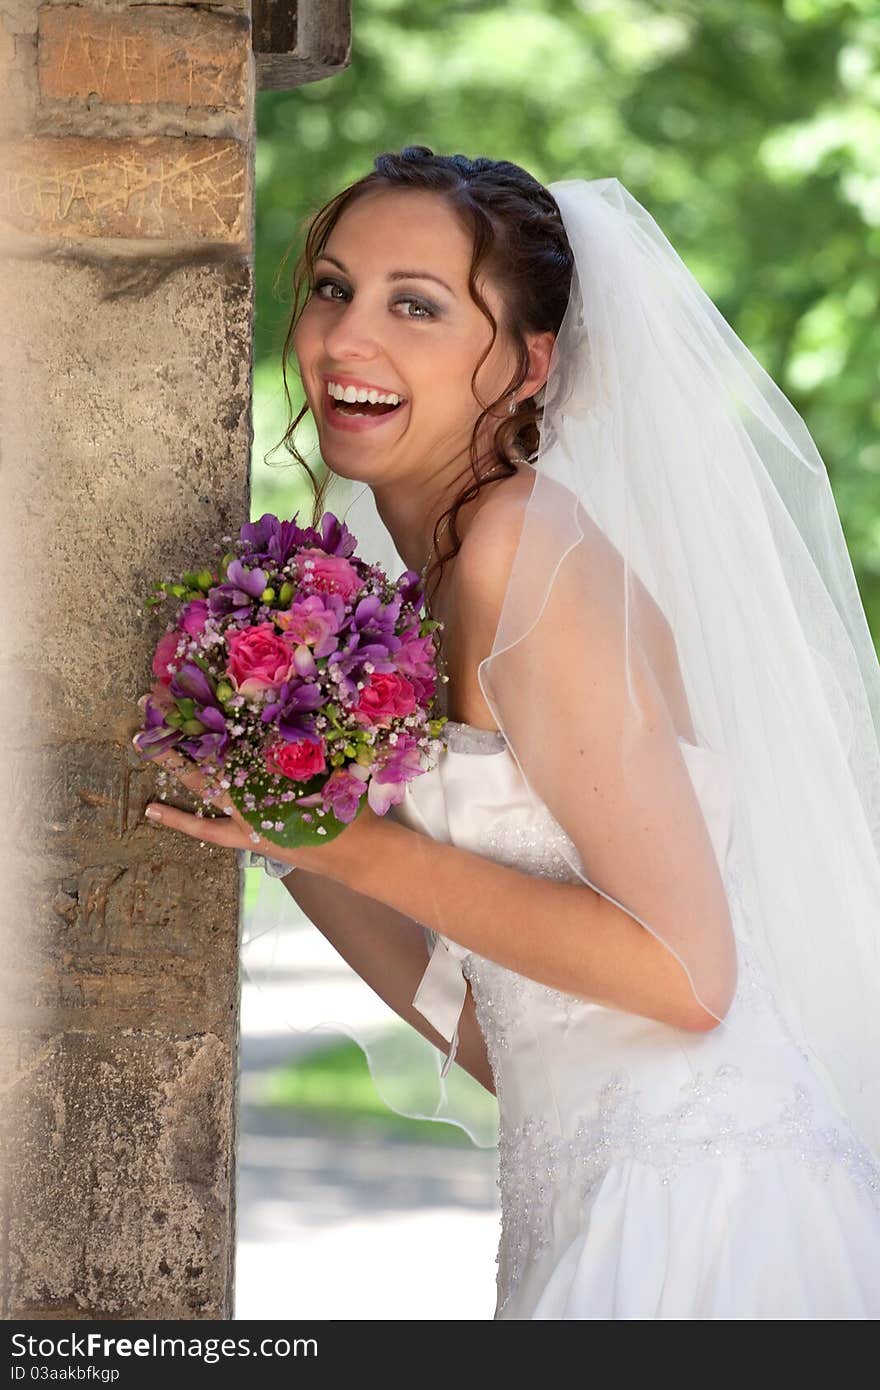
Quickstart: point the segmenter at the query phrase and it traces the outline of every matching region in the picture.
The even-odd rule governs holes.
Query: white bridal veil
[[[792,1039],[822,1077],[861,1138],[880,1154],[880,747],[880,671],[825,467],[804,422],[698,285],[649,213],[613,178],[550,184],[575,258],[571,295],[551,360],[534,482],[491,651],[479,666],[480,687],[537,806],[547,808],[569,837],[571,872],[662,940],[685,971],[696,999],[728,1029],[754,1025],[729,1001],[746,959],[754,963]],[[315,1017],[303,1013],[296,964],[276,1016],[302,1040],[337,1033],[360,1043],[383,1101],[399,1113],[458,1123],[479,1146],[497,1143],[495,1100],[456,1064],[443,1073],[443,1054],[391,1013],[367,1024],[357,1010],[375,995],[350,972],[351,1006],[332,1024],[318,994]],[[404,569],[367,488],[342,484],[327,502],[356,534],[360,552],[398,574]],[[284,888],[261,875],[261,895],[242,954],[245,972],[255,974],[267,940],[277,940],[278,913],[293,911]],[[698,1036],[680,1031],[685,1050]]]

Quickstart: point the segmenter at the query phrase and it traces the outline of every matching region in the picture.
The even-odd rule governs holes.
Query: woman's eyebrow
[[[434,281],[442,286],[454,297],[455,293],[447,283],[438,276],[429,272],[414,270],[402,270],[390,271],[386,277],[392,281],[410,278],[422,278]],[[346,274],[349,273],[344,264],[337,258],[322,252],[315,260],[327,260],[335,265]]]

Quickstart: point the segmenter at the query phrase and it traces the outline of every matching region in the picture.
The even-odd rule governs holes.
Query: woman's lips
[[[333,428],[349,432],[359,432],[379,427],[398,416],[408,408],[409,401],[405,401],[393,410],[376,415],[367,414],[356,416],[349,415],[334,408],[332,397],[324,396],[324,417]]]

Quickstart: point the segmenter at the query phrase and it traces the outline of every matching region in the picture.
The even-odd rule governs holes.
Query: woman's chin
[[[382,464],[388,462],[368,449],[358,450],[334,448],[332,444],[323,447],[319,439],[319,450],[321,458],[329,472],[345,480],[369,483],[376,481],[386,471]]]

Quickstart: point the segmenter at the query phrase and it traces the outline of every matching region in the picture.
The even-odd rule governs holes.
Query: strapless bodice
[[[449,720],[442,731],[443,749],[435,768],[409,782],[405,800],[390,812],[402,823],[430,837],[512,865],[524,871],[576,883],[585,869],[575,845],[544,804],[531,793],[517,761],[502,732]],[[443,1075],[453,1060],[457,1041],[456,1026],[466,995],[464,963],[472,954],[467,948],[426,928],[431,959],[413,1003],[451,1043]],[[721,754],[678,740],[704,814],[716,856],[723,873],[727,856],[731,824],[731,790],[726,762]],[[569,1008],[586,1002],[547,989],[547,997],[567,1000]]]
[[[731,856],[732,795],[727,761],[721,754],[678,740],[703,812],[730,903],[739,963],[739,985],[724,1025],[703,1034],[688,1033],[685,1048],[681,1029],[555,989],[514,972],[425,927],[429,961],[412,1003],[451,1044],[441,1072],[445,1075],[456,1055],[459,1019],[470,982],[498,1092],[508,1119],[520,1120],[542,1107],[549,1113],[578,1106],[608,1078],[609,1058],[624,1062],[658,1095],[674,1093],[691,1081],[695,1053],[705,1067],[728,1066],[734,1055],[773,1089],[775,1076],[787,1073],[793,1044],[751,951],[739,900],[736,865]],[[529,788],[512,749],[499,731],[479,729],[458,721],[448,721],[443,730],[444,747],[434,768],[409,783],[404,801],[393,809],[396,819],[419,832],[529,873],[575,883],[588,876],[576,847],[550,811]]]
[[[734,999],[721,1026],[699,1034],[558,990],[516,973],[425,927],[429,961],[412,1003],[451,1044],[441,1071],[445,1076],[456,1055],[459,1019],[470,982],[502,1113],[508,1127],[542,1115],[558,1125],[558,1117],[595,1113],[599,1097],[612,1076],[626,1072],[654,1102],[678,1102],[695,1080],[695,1073],[716,1078],[723,1091],[732,1077],[749,1076],[749,1121],[761,1125],[777,1115],[780,1087],[789,1092],[793,1067],[812,1082],[816,1080],[782,1018],[753,951],[740,892],[738,867],[731,845],[732,795],[726,758],[680,739],[682,752],[704,814],[729,901],[737,952],[738,980]],[[532,874],[575,883],[589,876],[572,841],[542,801],[532,794],[513,752],[501,733],[449,720],[443,731],[444,746],[433,769],[410,782],[404,801],[393,809],[396,818],[414,830]]]

